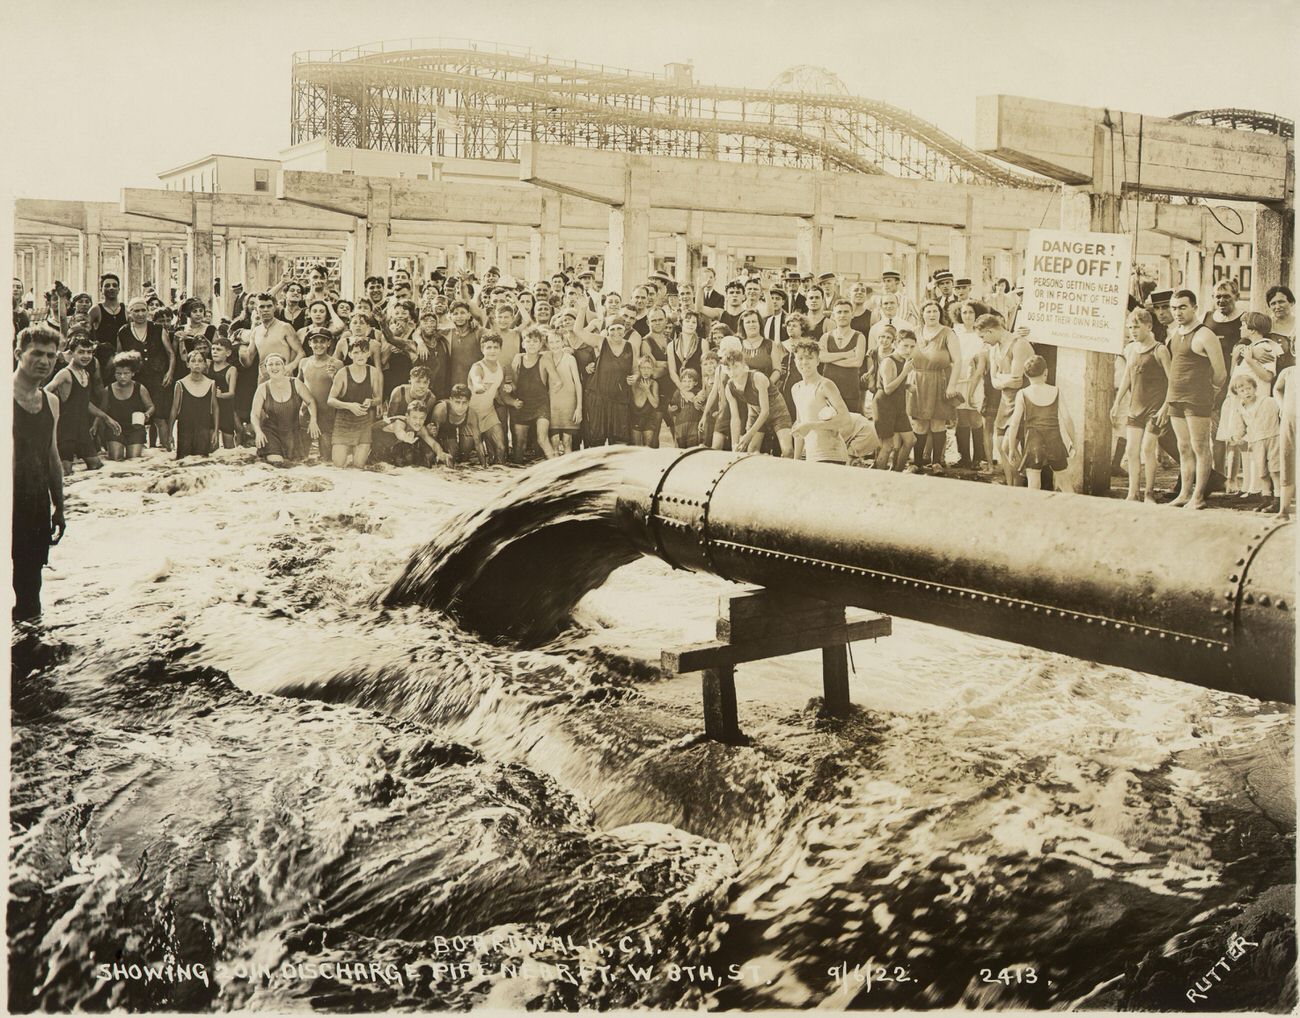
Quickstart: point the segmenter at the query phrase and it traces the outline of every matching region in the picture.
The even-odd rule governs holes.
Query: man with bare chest
[[[292,373],[303,356],[303,348],[297,333],[287,322],[275,318],[275,300],[268,292],[257,295],[256,302],[258,320],[251,331],[251,342],[244,342],[240,348],[240,361],[246,367],[251,367],[256,359],[259,366],[259,380],[266,380],[266,375],[262,366],[269,355],[276,352],[286,360],[286,371]]]

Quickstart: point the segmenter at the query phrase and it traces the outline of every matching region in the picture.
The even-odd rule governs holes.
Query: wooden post
[[[1057,351],[1056,383],[1075,427],[1076,453],[1067,471],[1057,476],[1059,487],[1065,491],[1101,495],[1109,494],[1111,478],[1112,434],[1110,413],[1114,392],[1114,355],[1061,347]],[[1060,228],[1065,231],[1118,233],[1120,202],[1118,196],[1098,194],[1083,188],[1067,188],[1061,205]]]
[[[716,640],[662,651],[661,668],[666,675],[701,671],[706,736],[729,744],[745,741],[738,726],[734,670],[737,664],[821,648],[823,655],[824,715],[843,718],[850,712],[847,647],[850,642],[890,635],[893,626],[889,617],[872,613],[848,619],[844,605],[757,588],[738,595],[723,595],[719,600]]]
[[[702,671],[703,710],[706,737],[733,746],[743,740],[739,727],[734,675],[734,665],[722,664]]]
[[[847,716],[850,709],[847,644],[822,647],[823,669],[823,711],[827,716],[839,718]]]
[[[1251,269],[1251,304],[1253,309],[1267,313],[1265,296],[1269,287],[1281,284],[1289,285],[1288,276],[1283,267],[1285,247],[1288,231],[1283,227],[1289,217],[1293,220],[1294,216],[1265,206],[1256,208],[1254,238]]]

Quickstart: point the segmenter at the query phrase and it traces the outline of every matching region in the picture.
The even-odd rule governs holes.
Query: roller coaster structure
[[[537,142],[661,155],[710,158],[782,166],[1021,187],[1054,186],[969,148],[931,123],[895,106],[834,91],[800,91],[800,78],[788,72],[767,90],[695,84],[689,65],[669,65],[677,73],[655,74],[537,56],[529,50],[473,40],[409,40],[371,44],[341,51],[295,53],[293,58],[291,144],[322,138],[337,146],[488,160],[517,160],[522,143]]]

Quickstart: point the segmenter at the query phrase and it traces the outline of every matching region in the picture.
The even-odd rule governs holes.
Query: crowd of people
[[[21,307],[22,280],[14,280],[15,318],[21,334],[53,337],[58,351],[44,390],[58,398],[57,450],[63,469],[140,456],[151,445],[185,458],[245,444],[273,464],[318,457],[343,469],[381,460],[403,466],[518,463],[609,443],[699,445],[910,472],[984,474],[1003,483],[1047,487],[1075,454],[1079,436],[1054,383],[1055,348],[1034,346],[1029,330],[1015,327],[1021,296],[1005,279],[977,298],[970,280],[937,271],[914,303],[897,272],[884,271],[878,293],[864,281],[750,269],[721,286],[707,267],[694,287],[657,272],[626,294],[600,291],[590,270],[522,284],[491,267],[481,278],[440,270],[417,284],[405,270],[368,278],[357,300],[341,299],[323,264],[257,294],[235,289],[233,318],[216,320],[204,301],[190,297],[171,307],[150,284],[124,301],[116,274],[101,277],[99,299],[55,285],[40,316]],[[1267,290],[1268,314],[1241,311],[1235,282],[1222,281],[1206,311],[1190,289],[1150,291],[1144,304],[1131,297],[1127,349],[1117,363],[1114,416],[1131,499],[1154,499],[1160,457],[1178,461],[1180,482],[1171,503],[1199,508],[1217,484],[1260,508],[1289,513],[1294,400],[1285,399],[1294,365],[1294,294],[1284,285]]]

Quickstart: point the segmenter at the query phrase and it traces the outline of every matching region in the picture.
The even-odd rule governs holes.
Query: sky
[[[493,41],[579,61],[661,72],[667,62],[694,61],[696,82],[764,87],[788,68],[804,64],[836,73],[851,93],[900,105],[973,143],[976,95],[1006,93],[1161,116],[1199,108],[1237,106],[1296,116],[1300,86],[1292,57],[1300,48],[1300,0],[1215,1],[1107,0],[1021,3],[849,0],[813,2],[675,0],[588,2],[335,2],[331,0],[224,0],[208,3],[9,0],[0,20],[7,139],[32,142],[6,145],[0,157],[0,183],[6,196],[116,201],[121,187],[158,187],[158,172],[214,152],[275,158],[289,142],[290,59],[296,50],[332,50],[378,40],[431,37]],[[57,124],[57,143],[38,143],[45,124]]]

